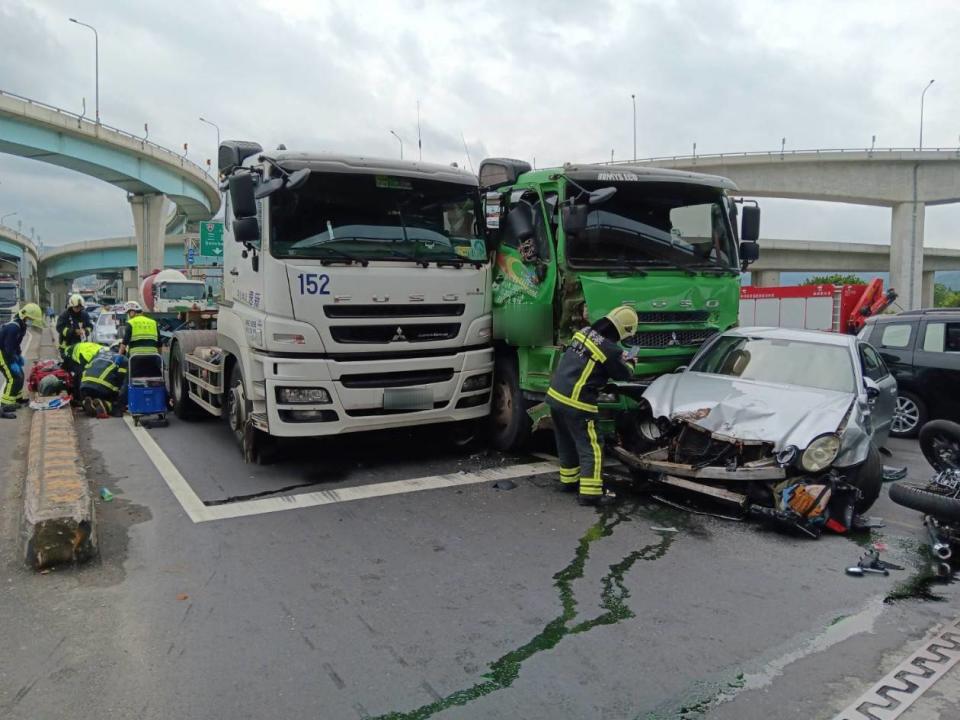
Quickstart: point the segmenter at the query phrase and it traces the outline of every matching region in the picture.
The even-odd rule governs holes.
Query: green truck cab
[[[737,187],[727,178],[643,166],[573,165],[535,171],[524,161],[498,158],[483,160],[479,172],[489,246],[496,249],[492,296],[496,365],[491,421],[494,446],[502,449],[517,448],[528,439],[533,424],[527,411],[544,400],[554,367],[573,333],[623,303],[634,307],[640,320],[636,334],[624,341],[624,348],[636,354],[636,381],[639,386],[688,362],[706,339],[737,324],[740,274],[758,256],[759,208],[754,204],[739,206],[730,195]],[[623,395],[601,397],[601,425],[608,433],[635,403]],[[742,214],[742,231],[738,234],[738,217]]]

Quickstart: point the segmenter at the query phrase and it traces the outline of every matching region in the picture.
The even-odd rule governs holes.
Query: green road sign
[[[222,222],[200,222],[200,242],[199,255],[203,256],[222,257],[223,253],[223,233],[224,227]]]

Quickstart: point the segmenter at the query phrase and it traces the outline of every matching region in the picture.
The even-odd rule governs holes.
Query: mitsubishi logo
[[[667,345],[668,347],[672,346],[676,346],[680,344],[680,342],[676,332],[671,332],[671,337]]]
[[[404,334],[402,327],[397,327],[396,331],[390,342],[394,342],[409,341]]]

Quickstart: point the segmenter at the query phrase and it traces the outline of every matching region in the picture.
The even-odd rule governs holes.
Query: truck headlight
[[[801,457],[801,465],[804,470],[811,473],[819,472],[830,466],[836,458],[840,448],[840,438],[834,434],[826,434],[814,439],[810,444]]]
[[[282,387],[277,390],[278,402],[286,404],[326,404],[331,403],[331,398],[327,390],[323,388],[291,387]]]
[[[462,392],[469,392],[484,389],[489,387],[491,383],[491,374],[489,373],[468,377],[464,382],[462,388]]]

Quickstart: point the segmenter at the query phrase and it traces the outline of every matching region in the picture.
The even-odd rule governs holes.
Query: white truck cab
[[[484,242],[477,179],[455,167],[360,157],[280,151],[266,154],[255,143],[223,142],[218,163],[228,189],[224,243],[224,299],[218,313],[216,334],[190,331],[175,334],[170,353],[170,385],[177,415],[186,416],[198,406],[227,418],[249,459],[256,460],[274,437],[317,436],[430,423],[454,423],[484,418],[489,412],[493,366],[489,257]]]

